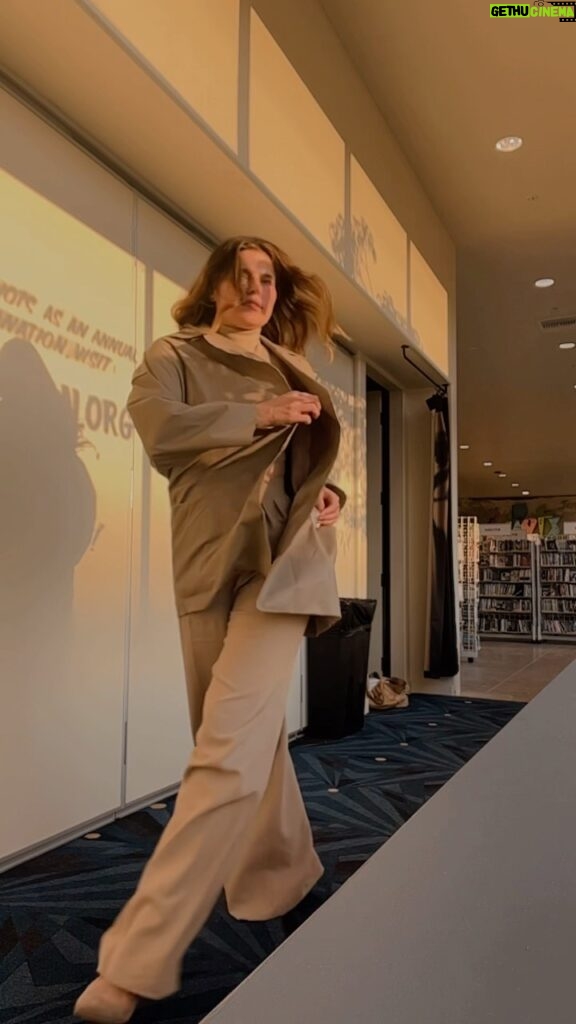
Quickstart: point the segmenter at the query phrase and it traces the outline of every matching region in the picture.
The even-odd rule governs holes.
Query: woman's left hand
[[[317,521],[318,526],[330,526],[335,524],[339,517],[340,513],[340,500],[338,495],[328,487],[324,486],[317,501],[315,507],[318,512]]]

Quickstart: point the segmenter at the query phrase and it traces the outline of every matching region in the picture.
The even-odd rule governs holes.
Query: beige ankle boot
[[[103,978],[99,977],[90,984],[81,995],[74,1006],[74,1015],[93,1024],[126,1024],[132,1016],[138,1003],[138,997],[108,982]]]

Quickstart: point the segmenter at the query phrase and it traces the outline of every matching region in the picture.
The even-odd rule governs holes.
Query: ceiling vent
[[[566,329],[572,329],[576,328],[576,315],[567,316],[544,319],[538,322],[542,331],[554,331]]]

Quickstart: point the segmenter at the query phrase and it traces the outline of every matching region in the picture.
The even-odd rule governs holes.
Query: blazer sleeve
[[[337,494],[340,500],[340,508],[342,509],[346,503],[347,499],[347,494],[339,487],[330,481],[327,481],[325,486]]]
[[[127,405],[131,417],[153,466],[166,475],[172,467],[183,462],[192,455],[216,448],[241,447],[252,443],[256,426],[256,406],[252,403],[222,401],[190,405],[185,400],[186,391],[183,370],[177,355],[169,344],[160,339],[147,352],[142,363],[135,372]]]

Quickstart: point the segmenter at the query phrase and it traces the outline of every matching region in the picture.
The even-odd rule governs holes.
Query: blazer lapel
[[[266,349],[290,370],[299,383],[303,385],[302,389],[320,397],[323,407],[333,418],[337,418],[329,391],[319,382],[311,366],[306,358],[270,341],[262,336],[262,342]],[[229,342],[224,336],[212,331],[209,327],[186,325],[174,336],[188,339],[202,338],[213,348],[232,356],[245,358],[261,367],[270,365],[264,359],[246,352],[240,352],[233,342]],[[273,367],[276,372],[280,372],[277,368]]]
[[[336,414],[329,391],[319,381],[313,369],[305,357],[273,343],[262,337],[262,342],[270,352],[281,360],[304,385],[303,389],[320,397],[324,408],[333,418],[337,419]]]

